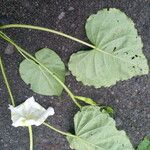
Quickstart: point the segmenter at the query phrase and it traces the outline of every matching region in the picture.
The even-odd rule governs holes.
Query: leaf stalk
[[[70,136],[74,137],[76,136],[70,133],[64,132],[58,129],[57,129],[54,127],[45,122],[42,124],[53,130],[65,136]]]
[[[30,150],[33,150],[33,135],[32,126],[28,126],[29,133],[30,145]]]
[[[73,37],[69,35],[55,30],[42,27],[30,25],[22,24],[11,24],[7,25],[4,25],[0,27],[0,29],[15,28],[25,28],[30,29],[43,31],[48,32],[59,35],[72,40],[87,46],[93,48],[93,49],[97,48],[93,45],[83,41],[77,38]]]

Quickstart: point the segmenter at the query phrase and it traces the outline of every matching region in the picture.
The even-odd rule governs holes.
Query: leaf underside
[[[26,84],[30,84],[32,90],[37,93],[44,95],[57,95],[59,96],[62,92],[63,88],[53,76],[44,69],[37,64],[33,61],[29,59],[30,60],[25,59],[25,60],[21,62],[19,70],[21,77]],[[65,67],[59,56],[53,51],[47,48],[44,48],[36,53],[35,56],[38,61],[44,65],[54,74],[63,82],[65,81]]]
[[[104,111],[100,112],[100,107],[96,106],[85,106],[75,115],[74,119],[75,133],[75,137],[66,136],[69,142],[71,148],[77,150],[134,150],[131,143],[130,142],[124,131],[120,131],[116,129],[115,125],[115,121]]]
[[[147,61],[142,51],[143,45],[140,36],[139,36],[132,20],[125,15],[124,13],[117,9],[112,8],[108,10],[106,9],[101,10],[97,14],[91,15],[87,20],[86,27],[86,33],[90,41],[94,44],[96,48],[91,50],[84,51],[80,51],[76,53],[72,54],[69,63],[69,68],[78,81],[82,81],[86,85],[92,85],[98,88],[102,86],[108,87],[115,84],[118,80],[126,80],[132,78],[133,76],[147,74],[149,69],[148,64],[147,66]]]

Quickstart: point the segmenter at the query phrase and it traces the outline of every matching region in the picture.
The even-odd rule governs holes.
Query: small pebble
[[[76,26],[75,25],[74,23],[72,24],[71,25],[72,28]]]
[[[73,7],[68,7],[70,8],[67,10],[72,11],[75,9]]]
[[[10,55],[14,53],[14,46],[10,44],[8,44],[5,50],[5,54]]]
[[[61,12],[58,17],[59,21],[60,20],[65,16],[65,12]]]
[[[22,0],[22,4],[23,6],[28,8],[29,6],[30,8],[30,2],[28,0],[24,0],[23,2]]]

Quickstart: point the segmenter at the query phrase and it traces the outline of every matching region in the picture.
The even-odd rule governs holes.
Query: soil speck
[[[69,7],[68,9],[69,11],[73,11],[74,9],[74,7]]]
[[[10,44],[8,44],[5,50],[5,54],[10,55],[14,53],[14,46]]]

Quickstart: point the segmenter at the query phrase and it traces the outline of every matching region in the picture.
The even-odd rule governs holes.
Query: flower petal
[[[11,111],[11,118],[13,123],[11,124],[16,127],[21,126],[27,126],[34,125],[38,126],[42,124],[47,118],[49,116],[54,115],[54,109],[51,107],[50,106],[47,110],[35,101],[34,97],[30,97],[32,98],[29,98],[23,103],[16,107],[14,107],[10,105],[9,104],[9,108]]]
[[[55,113],[53,108],[51,107],[49,107],[41,116],[38,120],[37,120],[35,125],[38,126],[42,124],[49,116],[54,115],[54,113]]]

